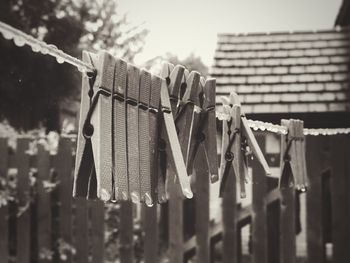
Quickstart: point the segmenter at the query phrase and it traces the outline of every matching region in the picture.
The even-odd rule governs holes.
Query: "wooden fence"
[[[264,175],[261,167],[256,161],[252,161],[252,205],[242,207],[236,204],[236,185],[234,176],[230,176],[228,183],[231,187],[226,187],[222,201],[222,221],[214,224],[209,220],[209,179],[202,152],[197,158],[194,209],[184,209],[184,201],[174,188],[171,192],[171,198],[167,205],[157,205],[151,208],[141,207],[142,250],[144,263],[165,262],[252,262],[256,263],[297,262],[296,253],[296,194],[293,189],[281,190]],[[57,155],[50,155],[40,144],[36,155],[28,154],[29,139],[22,138],[17,140],[17,149],[13,151],[9,150],[6,139],[0,139],[0,170],[1,182],[0,190],[2,201],[7,196],[16,196],[15,201],[10,199],[8,204],[2,203],[0,207],[0,262],[64,262],[93,263],[108,262],[105,253],[105,216],[103,203],[72,198],[73,153],[75,146],[70,139],[61,138]],[[350,137],[344,135],[307,137],[307,158],[309,181],[310,186],[306,195],[307,262],[312,263],[326,262],[325,243],[333,243],[333,262],[348,262],[350,255]],[[136,262],[135,241],[134,208],[132,204],[124,202],[120,204],[116,251],[122,263]],[[243,257],[241,229],[249,224],[251,228],[250,256]],[[186,213],[193,215],[193,236],[186,232],[184,218],[191,219]],[[262,149],[264,149],[264,139],[258,136]]]

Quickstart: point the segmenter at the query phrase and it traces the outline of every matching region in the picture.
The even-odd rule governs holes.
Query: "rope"
[[[85,73],[90,73],[96,70],[90,65],[70,55],[65,53],[54,45],[48,44],[35,38],[0,21],[0,31],[5,39],[9,40],[13,40],[16,46],[21,47],[27,45],[31,47],[33,52],[39,52],[43,54],[52,56],[56,58],[57,63],[62,64],[66,62],[77,68],[80,72]],[[284,126],[274,124],[255,120],[248,120],[249,126],[254,130],[268,131],[271,132],[284,135],[288,133],[288,129]],[[350,128],[337,128],[333,129],[327,128],[323,128],[319,129],[304,129],[304,135],[310,135],[314,136],[323,135],[327,135],[350,134]],[[230,120],[231,116],[220,112],[216,112],[216,115],[219,120]]]

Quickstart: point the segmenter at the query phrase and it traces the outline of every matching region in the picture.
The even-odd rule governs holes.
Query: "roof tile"
[[[275,94],[271,93],[273,94],[267,94],[263,95],[263,101],[266,102],[279,102],[280,100],[280,96],[279,94]]]
[[[328,111],[328,104],[322,103],[310,103],[308,106],[310,112],[324,112]]]
[[[342,83],[332,82],[328,83],[323,84],[325,85],[325,90],[330,91],[338,91],[343,89],[343,87]]]
[[[286,92],[288,89],[288,84],[277,84],[275,85],[271,85],[271,91],[274,92]]]
[[[320,49],[308,49],[304,51],[304,55],[307,56],[319,56],[321,54]]]
[[[302,103],[294,103],[289,105],[289,111],[292,112],[307,112],[308,110],[308,104]]]
[[[332,56],[337,54],[337,50],[333,48],[325,48],[323,49],[319,49],[322,56],[323,55],[328,56]]]
[[[257,68],[256,69],[256,74],[267,75],[272,73],[272,68],[270,67],[259,67]]]
[[[252,112],[253,111],[256,113],[266,113],[271,111],[271,106],[268,104],[256,104],[258,105],[254,105],[252,108]]]
[[[311,64],[313,63],[313,59],[309,57],[299,57],[301,58],[296,58],[296,62],[289,63],[289,65],[304,65]]]
[[[333,63],[345,63],[349,62],[349,58],[345,56],[332,56],[331,58],[330,56],[330,61]]]
[[[253,103],[262,102],[262,96],[264,95],[258,94],[249,94],[249,96],[245,95],[244,98],[244,102],[247,103]]]
[[[291,92],[305,92],[306,90],[306,84],[302,83],[292,83],[287,86],[288,87],[288,91]]]
[[[311,74],[300,74],[302,75],[298,75],[298,81],[301,82],[311,82],[315,81],[315,75]]]
[[[276,75],[267,75],[269,76],[265,76],[264,79],[264,83],[276,83],[280,82],[280,76]]]
[[[305,67],[303,66],[291,66],[289,69],[290,73],[295,74],[304,73],[305,71]]]
[[[281,58],[285,57],[288,57],[288,51],[284,50],[277,50],[273,52],[272,55],[274,57],[283,57]]]
[[[319,73],[323,71],[323,67],[319,65],[307,65],[309,66],[305,66],[305,72],[308,73]]]
[[[313,43],[313,48],[324,48],[328,47],[328,45],[327,41],[316,41],[314,42]]]
[[[257,76],[251,76],[247,78],[247,83],[252,84],[256,84],[263,83],[263,76],[255,75]]]
[[[293,93],[283,93],[285,94],[281,94],[280,97],[281,101],[284,102],[295,102],[299,101],[299,94]]]
[[[274,113],[281,112],[288,112],[289,110],[289,108],[287,104],[272,104],[271,107],[271,112],[276,112]]]
[[[323,91],[325,89],[325,85],[322,83],[310,83],[308,84],[307,85],[307,90],[312,92],[319,91]]]
[[[289,52],[289,56],[292,57],[300,57],[304,56],[304,50],[300,49],[296,49],[294,50],[290,50]]]
[[[265,61],[265,65],[270,66],[276,66],[280,64],[280,59],[266,59]]]
[[[250,60],[249,63],[250,66],[264,66],[265,64],[265,60],[263,59],[252,59],[254,60]]]
[[[327,73],[322,73],[324,74],[316,74],[315,79],[317,81],[321,82],[332,81],[332,75]]]
[[[281,82],[286,83],[293,83],[297,81],[298,77],[298,75],[285,75],[281,76]]]
[[[345,81],[349,79],[349,73],[336,73],[332,75],[334,76],[333,77],[335,81]]]
[[[329,110],[332,111],[349,111],[350,107],[349,103],[330,103],[329,106]]]
[[[313,62],[316,64],[328,64],[330,61],[329,57],[315,57],[314,59],[313,57]]]
[[[312,42],[306,42],[302,41],[304,42],[298,42],[295,44],[296,48],[304,49],[308,49],[312,47]]]
[[[288,73],[288,69],[287,67],[283,67],[279,66],[280,67],[273,67],[272,70],[273,74],[286,74]]]
[[[297,45],[299,43],[291,42],[283,42],[285,43],[281,43],[281,49],[294,49]]]

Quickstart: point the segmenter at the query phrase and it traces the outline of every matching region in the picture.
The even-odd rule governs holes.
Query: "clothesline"
[[[93,72],[95,69],[90,65],[84,62],[79,59],[67,54],[52,44],[48,44],[31,36],[0,21],[0,31],[5,39],[9,40],[13,40],[16,46],[21,47],[27,45],[31,47],[33,52],[39,52],[45,55],[48,55],[56,58],[57,63],[61,64],[66,63],[70,64],[78,69],[81,73]],[[254,130],[267,131],[279,134],[286,134],[289,132],[285,126],[254,120],[248,120],[250,127]],[[350,128],[322,128],[318,129],[304,129],[304,135],[313,135],[311,136],[326,135],[350,134]],[[220,112],[217,112],[217,118],[220,120],[231,118],[231,117]]]

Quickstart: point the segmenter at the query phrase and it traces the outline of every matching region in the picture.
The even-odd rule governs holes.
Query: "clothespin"
[[[226,182],[230,167],[232,165],[235,174],[240,184],[241,196],[243,199],[246,195],[245,190],[245,181],[248,175],[248,163],[247,159],[249,154],[253,153],[263,167],[266,175],[270,174],[268,165],[256,140],[254,135],[250,128],[246,118],[241,110],[241,106],[238,95],[233,92],[230,95],[229,100],[224,102],[223,108],[226,115],[230,116],[228,119],[223,121],[222,150],[221,156],[220,173],[221,182],[220,191],[220,195],[222,195]]]
[[[195,118],[193,121],[193,128],[195,136],[190,145],[189,154],[189,162],[187,165],[189,175],[192,173],[194,160],[199,147],[202,146],[202,150],[204,150],[208,167],[209,168],[210,178],[212,183],[216,182],[219,178],[218,177],[217,150],[216,135],[216,115],[215,108],[216,86],[216,80],[212,78],[206,80],[201,76],[199,98],[199,105],[195,105],[201,108],[200,117],[197,124]],[[197,101],[195,99],[195,104]]]
[[[290,187],[294,185],[297,190],[301,192],[305,192],[307,188],[307,176],[305,156],[305,138],[303,132],[303,121],[299,120],[285,120],[281,120],[281,125],[288,127],[288,134],[281,137],[281,175],[280,179],[279,184],[281,188],[286,187]]]
[[[162,114],[160,114],[159,125],[158,132],[160,136],[158,147],[158,168],[159,166],[158,175],[157,190],[158,198],[158,202],[161,203],[166,202],[167,198],[167,191],[166,187],[167,183],[167,173],[169,166],[175,167],[173,161],[172,163],[171,153],[169,148],[168,137],[164,124],[164,119]],[[164,62],[160,73],[161,77],[165,79],[168,87],[169,92],[169,96],[173,117],[175,117],[179,101],[180,91],[184,73],[184,67],[180,66],[173,67],[175,66],[170,63]]]
[[[200,117],[201,111],[202,111],[199,97],[202,91],[200,85],[200,75],[197,71],[192,71],[189,75],[186,81],[186,90],[183,96],[182,101],[179,108],[177,113],[175,122],[178,129],[178,135],[182,152],[183,157],[186,165],[188,167],[190,155],[191,144],[196,140],[196,138]]]
[[[140,79],[139,105],[139,145],[140,149],[139,154],[140,167],[139,165],[140,187],[139,200],[146,203],[149,207],[153,204],[152,195],[151,197],[152,187],[150,164],[151,159],[150,156],[150,150],[149,143],[150,139],[149,132],[150,127],[149,120],[149,108],[151,88],[151,74],[145,70],[141,70]]]
[[[179,74],[183,73],[183,67],[176,67],[172,72],[171,70],[172,66],[168,64],[163,64],[162,76],[164,79],[161,86],[161,97],[162,121],[164,126],[162,128],[162,138],[163,138],[160,156],[164,155],[166,152],[166,158],[165,160],[168,164],[170,161],[174,165],[176,176],[180,184],[183,195],[188,198],[192,198],[193,194],[190,185],[190,181],[187,172],[179,141],[172,110],[174,108],[176,93],[171,91],[177,90],[177,85],[178,87],[180,77]],[[169,76],[164,76],[167,72],[171,72]],[[170,99],[169,93],[173,95],[172,98],[172,102]],[[160,202],[164,202],[164,198],[162,196],[161,198]],[[164,169],[161,169],[161,173],[164,173]],[[167,85],[167,83],[165,79],[169,80]],[[172,87],[171,85],[176,85],[176,87]],[[169,86],[172,90],[169,91]],[[161,166],[165,164],[160,163]]]
[[[150,160],[151,184],[152,192],[151,190],[152,203],[153,205],[154,200],[157,200],[157,194],[158,176],[159,178],[157,162],[158,158],[158,141],[159,143],[158,137],[160,110],[159,112],[160,106],[160,92],[162,83],[162,79],[159,77],[154,75],[152,76],[151,91],[149,107],[149,136]]]
[[[132,199],[132,193],[136,193],[136,197],[137,199],[140,191],[139,174],[139,134],[139,111],[138,107],[139,99],[139,95],[140,73],[138,68],[132,65],[128,65],[127,98],[127,141],[128,163],[128,182],[129,190],[124,197],[122,198],[126,201],[129,197],[129,192],[130,191]]]
[[[112,149],[112,122],[113,88],[115,65],[115,61],[113,57],[106,52],[102,52],[97,56],[91,53],[83,52],[83,60],[97,69],[96,74],[91,76],[83,76],[82,94],[81,98],[80,121],[76,157],[76,163],[74,175],[74,183],[73,196],[80,197],[93,198],[97,197],[105,201],[109,200],[113,197],[113,192]]]
[[[113,159],[114,181],[115,187],[115,191],[114,195],[116,200],[126,200],[128,195],[128,172],[127,149],[127,134],[126,105],[127,83],[127,63],[123,60],[118,58],[116,61],[114,84],[113,107],[113,146],[114,148],[112,153]],[[108,148],[108,145],[104,143],[104,148]]]

